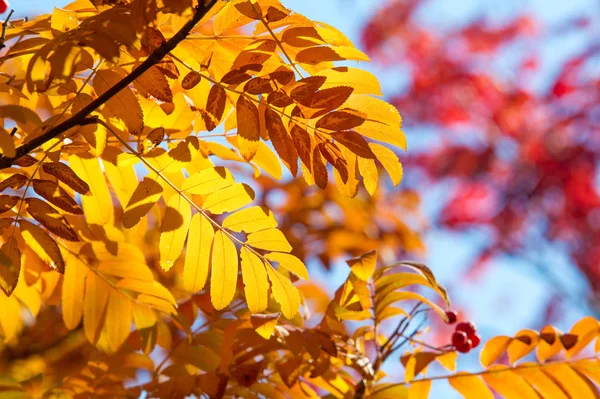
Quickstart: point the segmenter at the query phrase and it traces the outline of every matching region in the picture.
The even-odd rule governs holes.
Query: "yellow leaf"
[[[402,179],[403,175],[403,171],[402,166],[398,158],[394,152],[388,148],[379,144],[375,143],[369,143],[370,148],[381,163],[388,174],[392,180],[394,186],[398,185]]]
[[[7,132],[3,129],[0,129],[0,153],[7,157],[14,157],[16,153],[14,142],[12,136]]]
[[[265,255],[266,259],[277,262],[279,266],[284,268],[292,272],[302,279],[307,280],[309,279],[307,268],[301,260],[295,256],[290,254],[278,252],[272,252]]]
[[[269,339],[272,335],[275,330],[279,318],[279,314],[257,314],[251,316],[250,320],[253,327],[257,333],[265,339]]]
[[[113,206],[111,196],[103,173],[98,162],[98,159],[90,156],[71,155],[68,160],[69,165],[76,175],[81,177],[90,187],[91,195],[85,195],[81,197],[83,209],[85,214],[87,224],[94,224],[103,225],[109,222],[113,217]]]
[[[525,380],[528,384],[532,386],[541,394],[543,398],[562,399],[569,399],[555,381],[540,369],[538,364],[529,362],[519,364],[515,372]]]
[[[497,336],[486,342],[486,343],[481,351],[480,358],[481,365],[487,368],[493,363],[507,350],[508,346],[512,340],[512,337],[502,336]]]
[[[203,195],[209,194],[226,187],[230,186],[234,183],[234,179],[231,173],[227,168],[221,167],[217,167],[213,168],[201,169],[198,173],[192,175],[183,182],[182,190],[192,194]]]
[[[266,250],[284,252],[290,252],[292,248],[288,241],[281,231],[275,228],[268,229],[254,232],[248,235],[246,244],[253,247]]]
[[[403,385],[386,383],[376,385],[373,389],[373,393],[367,397],[370,399],[407,399],[409,394],[409,389]]]
[[[159,200],[162,194],[163,190],[162,186],[154,179],[148,176],[146,176],[139,184],[129,199],[123,214],[122,220],[124,228],[131,228],[137,224],[150,210],[155,203]]]
[[[237,248],[230,238],[225,235],[222,230],[218,230],[215,235],[212,247],[211,258],[211,301],[215,309],[220,310],[226,307],[233,299],[236,290],[238,270],[238,257]]]
[[[55,7],[50,20],[50,25],[51,29],[56,30],[60,32],[67,32],[74,29],[78,27],[78,22],[77,13],[74,11],[58,8]]]
[[[114,290],[110,292],[106,313],[106,325],[108,342],[112,350],[116,352],[125,341],[129,335],[132,321],[132,301],[120,292]]]
[[[134,93],[127,86],[109,99],[106,103],[106,105],[114,115],[121,119],[125,124],[130,133],[134,135],[139,135],[142,131],[144,124],[142,110]],[[121,76],[116,72],[107,69],[103,69],[96,72],[93,82],[94,89],[98,95],[101,95],[117,84],[121,80]]]
[[[496,373],[492,372],[483,374],[482,377],[485,382],[497,392],[505,398],[539,399],[539,396],[533,388],[514,372],[506,369],[508,367],[501,365],[493,365],[488,369],[502,371]]]
[[[408,393],[408,399],[427,399],[429,396],[429,392],[431,387],[431,383],[430,379],[425,381],[417,381],[412,383],[409,388]]]
[[[203,204],[203,208],[215,214],[220,214],[226,212],[231,212],[239,209],[247,205],[253,201],[255,194],[251,187],[243,183],[237,183],[235,184],[215,192],[207,196]]]
[[[263,142],[259,141],[258,145],[258,149],[253,158],[252,161],[262,169],[270,175],[276,179],[281,179],[283,171],[279,159],[271,149]]]
[[[351,259],[346,262],[349,266],[354,274],[359,278],[364,281],[368,281],[371,277],[376,268],[377,256],[377,252],[373,250],[369,252],[359,257],[360,258]]]
[[[64,272],[65,264],[62,255],[56,242],[43,230],[39,227],[31,223],[21,219],[19,222],[21,234],[26,243],[40,258],[54,269],[62,273]]]
[[[246,247],[242,247],[241,252],[241,263],[242,277],[244,284],[244,288],[248,309],[253,313],[258,313],[264,311],[268,305],[268,294],[269,286],[264,261]]]
[[[361,69],[343,66],[342,66],[324,70],[314,74],[317,76],[323,76],[327,78],[326,82],[322,86],[322,88],[327,88],[331,87],[344,86],[352,87],[354,89],[353,94],[371,94],[379,96],[384,95],[382,94],[379,82],[376,76],[369,72]]]
[[[164,271],[169,271],[183,251],[184,243],[187,235],[191,217],[191,208],[189,202],[179,195],[175,194],[169,199],[162,224],[161,228],[160,245],[160,264]]]
[[[590,386],[583,377],[574,370],[570,365],[557,363],[555,364],[550,363],[544,367],[544,371],[552,377],[557,382],[570,398],[585,399],[592,399],[598,397],[594,394],[595,388],[590,387]]]
[[[0,293],[0,308],[2,311],[0,314],[0,326],[4,334],[4,343],[6,343],[13,340],[16,336],[22,323],[21,311],[21,307],[16,297],[14,296],[8,297]]]
[[[436,357],[436,361],[446,369],[446,370],[451,371],[455,371],[456,367],[456,362],[458,355],[458,353],[454,351],[449,351],[442,355]]]
[[[121,288],[141,294],[151,295],[169,302],[174,307],[178,305],[173,295],[168,289],[158,282],[153,280],[149,281],[145,281],[134,278],[125,278],[118,282],[117,286]]]
[[[85,294],[85,281],[88,273],[88,269],[82,261],[73,253],[67,252],[65,257],[66,265],[62,288],[62,314],[65,325],[69,330],[75,329],[80,323],[83,313],[83,306]]]
[[[259,206],[255,206],[247,208],[235,212],[225,218],[222,225],[223,227],[236,232],[243,232],[250,233],[266,229],[277,227],[277,223],[272,212],[268,208]]]
[[[377,167],[373,159],[362,158],[361,156],[357,157],[359,170],[363,178],[363,182],[367,191],[370,195],[374,195],[376,189],[378,185],[378,172]]]
[[[537,350],[536,354],[539,362],[542,363],[551,357],[559,353],[563,348],[561,343],[558,337],[558,331],[554,327],[547,325],[540,332],[540,341]]]
[[[536,347],[539,342],[539,335],[536,331],[530,330],[520,330],[515,336],[508,346],[507,351],[510,363],[513,364],[536,348]]]
[[[448,378],[448,383],[466,399],[494,399],[494,395],[492,393],[482,380],[478,376],[474,376],[461,372],[459,372],[452,377]]]
[[[85,289],[83,320],[85,334],[89,341],[93,343],[97,342],[99,338],[105,318],[105,313],[107,305],[110,288],[107,283],[94,273],[88,273],[86,280]]]
[[[583,349],[597,336],[600,331],[600,323],[594,318],[590,316],[581,319],[574,325],[569,333],[578,337],[577,344],[566,351],[567,358],[570,358],[578,353]]]
[[[2,246],[0,249],[0,287],[8,297],[10,296],[17,285],[21,268],[21,256],[16,239],[11,235]]]
[[[214,229],[209,220],[198,212],[192,217],[189,230],[183,276],[184,287],[188,292],[193,293],[200,291],[205,285],[209,273],[211,248],[214,236]]]
[[[288,279],[269,265],[267,265],[267,271],[271,285],[273,297],[281,307],[281,311],[286,318],[291,319],[295,316],[299,309],[300,305],[300,296],[296,287],[292,285],[289,279]]]
[[[144,91],[151,95],[158,100],[169,103],[173,103],[173,94],[169,84],[163,72],[157,66],[153,66],[145,72],[133,82],[136,87],[141,87]],[[136,67],[140,65],[137,63]]]
[[[240,95],[236,105],[237,124],[238,132],[238,139],[239,149],[243,158],[248,161],[251,161],[258,149],[258,143],[260,139],[260,127],[258,111],[258,107],[244,95]]]

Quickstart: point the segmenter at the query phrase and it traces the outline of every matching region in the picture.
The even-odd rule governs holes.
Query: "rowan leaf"
[[[271,228],[270,229],[262,230],[251,233],[247,236],[246,244],[253,247],[265,250],[284,252],[290,252],[292,248],[287,239],[279,229]]]
[[[210,131],[214,130],[219,123],[223,115],[225,109],[227,96],[224,89],[220,85],[214,84],[208,94],[206,109],[206,113],[204,119],[207,130]]]
[[[268,295],[269,285],[264,261],[248,248],[244,246],[241,250],[241,264],[242,278],[244,285],[244,291],[249,310],[253,313],[258,313],[264,311],[268,305]]]
[[[271,285],[272,293],[274,298],[281,307],[281,311],[286,318],[291,319],[295,316],[299,309],[300,305],[300,295],[296,287],[292,285],[289,279],[288,279],[276,270],[271,267],[272,266],[267,265],[267,271]]]
[[[195,71],[191,71],[183,78],[182,82],[182,86],[185,90],[189,90],[195,87],[201,80],[202,75]]]
[[[109,99],[106,103],[111,112],[123,121],[131,134],[135,135],[139,135],[142,131],[144,124],[142,110],[135,95],[130,89],[126,87]],[[121,80],[121,76],[116,72],[105,69],[97,71],[93,79],[93,85],[94,89],[98,95],[102,95],[114,86]]]
[[[309,275],[306,267],[300,259],[293,255],[285,253],[277,252],[272,252],[265,255],[266,259],[277,262],[280,266],[295,274],[299,277],[305,280],[309,280]]]
[[[234,179],[230,171],[223,167],[211,168],[203,169],[187,178],[182,185],[182,190],[191,194],[202,195],[206,195],[234,184]]]
[[[298,156],[293,141],[283,123],[279,114],[268,107],[265,111],[265,118],[266,128],[269,134],[270,139],[276,151],[279,155],[286,166],[293,176],[296,176],[297,172]]]
[[[146,176],[139,184],[133,193],[126,206],[123,215],[122,220],[124,228],[132,228],[140,222],[141,218],[145,216],[160,198],[162,194],[163,190],[162,186],[152,178]]]
[[[191,218],[191,207],[187,200],[176,194],[169,199],[161,227],[160,244],[160,263],[163,270],[167,271],[171,269],[176,261],[183,251],[185,240],[187,236]]]
[[[210,268],[211,248],[214,237],[214,229],[208,219],[198,212],[191,219],[188,237],[183,274],[184,287],[189,292],[194,293],[203,289],[207,280]]]
[[[232,185],[214,192],[206,197],[206,199],[203,204],[203,208],[213,213],[218,214],[235,211],[247,205],[253,201],[255,196],[254,191],[247,185],[243,183],[236,183]]]
[[[277,223],[272,212],[268,208],[260,206],[254,206],[237,211],[226,217],[223,221],[222,226],[233,231],[251,233],[258,231],[277,227]]]
[[[243,158],[248,161],[252,160],[254,155],[258,149],[258,143],[260,139],[260,124],[259,120],[258,109],[256,105],[244,95],[241,94],[236,104],[236,108],[238,135],[238,141],[239,149]]]
[[[72,155],[68,157],[70,167],[72,168],[76,175],[81,176],[84,181],[89,185],[91,195],[85,195],[81,197],[83,208],[87,223],[103,225],[113,218],[113,208],[112,199],[103,173],[101,169],[97,158],[92,157],[85,155]]]
[[[65,256],[65,269],[62,290],[62,316],[66,327],[70,330],[77,328],[81,321],[83,314],[86,280],[88,269],[85,265],[79,258],[77,254],[67,252]]]
[[[26,200],[27,206],[27,212],[36,220],[54,234],[69,241],[79,241],[78,235],[73,229],[68,222],[56,209],[44,202],[36,198],[27,198]]]
[[[59,162],[53,162],[51,163],[43,163],[42,168],[45,172],[55,177],[62,182],[77,192],[83,195],[89,194],[90,188],[88,184],[84,181],[74,172],[70,166]]]
[[[221,230],[216,232],[213,242],[211,254],[211,284],[210,295],[212,304],[216,310],[220,310],[229,305],[233,299],[236,290],[238,270],[238,254],[236,246],[226,234]]]
[[[18,245],[17,240],[11,236],[2,245],[0,249],[0,287],[7,296],[11,296],[18,283],[21,266],[21,254]]]
[[[83,317],[83,321],[84,331],[86,336],[90,342],[95,343],[98,341],[105,319],[110,289],[107,283],[94,273],[88,273],[85,283],[85,291]]]

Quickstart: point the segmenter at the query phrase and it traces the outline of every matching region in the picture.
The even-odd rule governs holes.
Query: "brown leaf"
[[[51,206],[39,199],[35,198],[26,198],[27,208],[27,212],[36,220],[54,234],[69,241],[79,241],[77,234],[72,228],[64,217],[56,210]]]
[[[349,130],[361,125],[365,122],[365,118],[357,113],[344,110],[328,113],[316,122],[316,129],[324,129],[338,131],[345,130]]]
[[[348,175],[347,164],[339,148],[333,143],[326,141],[318,144],[317,146],[322,154],[328,162],[332,164],[335,169],[339,172],[341,178],[344,183],[348,181]]]
[[[90,189],[88,184],[76,175],[74,171],[67,165],[59,162],[54,162],[50,163],[44,163],[41,168],[47,173],[55,177],[64,183],[75,191],[83,195],[87,195],[89,193]]]
[[[1,182],[0,183],[0,192],[4,191],[5,189],[10,188],[14,190],[17,190],[24,186],[27,181],[28,181],[28,177],[24,175],[20,174],[13,174]]]
[[[33,157],[29,155],[24,155],[24,156],[14,161],[14,165],[21,167],[28,167],[33,165],[37,163],[38,161]]]
[[[238,140],[239,149],[243,158],[248,161],[252,159],[258,149],[258,143],[260,139],[260,124],[257,106],[249,99],[244,95],[240,95],[236,105],[237,114]]]
[[[64,260],[57,244],[43,229],[25,220],[20,220],[19,223],[21,234],[27,244],[43,261],[48,263],[51,267],[60,273],[64,273],[65,267]]]
[[[327,169],[324,161],[320,151],[316,146],[312,153],[312,168],[311,168],[315,182],[319,188],[324,189],[327,185],[328,180]]]
[[[242,14],[252,19],[259,20],[262,18],[262,11],[260,5],[257,3],[253,3],[249,0],[248,0],[235,4],[235,8]]]
[[[20,199],[20,197],[18,196],[0,195],[0,213],[3,213],[11,209],[17,204]]]
[[[208,131],[214,130],[220,121],[223,115],[226,103],[226,94],[224,89],[219,85],[213,85],[209,93],[207,100],[206,110],[207,114],[202,114]]]
[[[314,140],[310,134],[307,131],[296,124],[293,124],[291,130],[291,136],[293,140],[294,146],[296,148],[297,152],[305,166],[312,170],[312,163],[311,159],[313,150],[315,146]]]
[[[302,104],[310,104],[310,97],[326,82],[326,77],[322,76],[311,76],[297,81],[294,87],[290,93],[290,97],[296,101]]]
[[[353,88],[342,86],[320,90],[310,97],[305,101],[300,103],[309,107],[318,109],[333,110],[344,104],[353,92]]]
[[[278,107],[286,107],[294,103],[293,99],[288,96],[284,91],[280,89],[281,90],[275,91],[270,93],[267,98],[267,102],[272,105]]]
[[[139,85],[148,93],[157,99],[164,102],[173,102],[173,95],[169,84],[163,72],[155,66],[150,68],[134,81],[134,85]]]
[[[0,287],[8,297],[10,296],[17,285],[21,266],[21,256],[16,239],[12,236],[10,236],[0,249]]]
[[[265,111],[265,121],[270,139],[276,151],[279,155],[283,162],[290,171],[293,176],[296,176],[298,168],[298,154],[296,151],[293,141],[285,127],[281,119],[280,115],[268,107]]]
[[[151,27],[147,27],[141,40],[142,48],[146,53],[146,55],[149,55],[156,49],[166,42],[165,38],[161,31],[155,28]]]
[[[127,86],[106,102],[106,105],[112,113],[123,121],[131,134],[136,135],[141,133],[143,129],[143,113],[135,94]],[[117,84],[121,80],[121,76],[116,72],[104,69],[97,72],[93,80],[93,87],[97,94],[101,95]]]
[[[182,81],[182,85],[183,89],[187,90],[191,89],[196,86],[200,82],[202,77],[199,73],[194,71],[190,71],[183,79]]]
[[[285,12],[280,9],[273,6],[269,6],[267,10],[267,12],[265,18],[270,23],[279,21],[283,19],[289,15],[288,11]]]
[[[252,76],[242,69],[240,68],[231,70],[224,75],[221,80],[222,83],[236,86],[252,78]]]
[[[341,131],[330,134],[334,139],[355,154],[363,158],[374,159],[375,155],[370,148],[367,142],[361,135],[354,131]]]
[[[282,379],[286,386],[290,388],[294,386],[298,380],[310,366],[304,363],[301,357],[295,357],[288,359],[284,362],[277,364],[277,369]]]
[[[169,56],[165,56],[165,58],[158,64],[156,66],[165,76],[171,79],[178,79],[180,75],[179,71],[175,63],[171,60]]]
[[[138,142],[138,152],[145,153],[153,149],[163,141],[165,134],[165,129],[162,127],[158,127],[149,132],[144,140]]]
[[[577,335],[566,333],[568,334],[561,334],[559,338],[565,350],[569,350],[570,349],[576,345],[579,339]]]
[[[292,70],[285,66],[281,66],[274,71],[269,74],[270,79],[275,81],[281,85],[286,85],[294,79],[295,75]]]
[[[271,83],[270,79],[263,77],[256,77],[247,82],[244,87],[244,91],[254,95],[270,93],[274,91],[274,89]]]
[[[75,200],[69,196],[67,192],[62,188],[56,182],[47,180],[37,179],[32,180],[32,186],[35,192],[49,202],[69,213],[76,214],[83,214],[83,210],[79,206]]]

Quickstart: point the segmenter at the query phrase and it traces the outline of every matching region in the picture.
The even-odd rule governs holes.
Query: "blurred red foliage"
[[[600,40],[600,10],[581,10],[581,15],[549,26],[535,16],[517,15],[502,23],[486,18],[475,19],[450,30],[429,26],[420,19],[424,7],[432,4],[425,0],[391,0],[371,18],[362,33],[363,46],[374,60],[387,66],[398,65],[399,76],[410,70],[408,88],[390,99],[400,109],[410,139],[420,127],[435,128],[436,138],[425,152],[403,158],[407,171],[419,169],[418,180],[411,183],[418,188],[430,187],[432,183],[453,182],[459,187],[447,199],[437,221],[441,227],[458,230],[481,226],[491,232],[492,240],[474,262],[472,267],[479,267],[492,257],[501,254],[520,255],[537,251],[541,242],[566,250],[570,258],[587,279],[595,293],[600,293],[600,206],[598,164],[600,157]],[[556,41],[572,35],[580,43],[569,52],[579,51],[564,62],[552,51]],[[533,83],[536,79],[541,81],[537,88]],[[433,6],[426,13],[433,14]]]

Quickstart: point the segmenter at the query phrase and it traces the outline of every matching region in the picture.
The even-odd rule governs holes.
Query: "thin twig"
[[[12,8],[4,22],[2,24],[2,32],[0,38],[0,50],[4,48],[5,47],[6,35],[6,31],[9,21],[11,17],[14,12],[14,8],[13,10]]]

